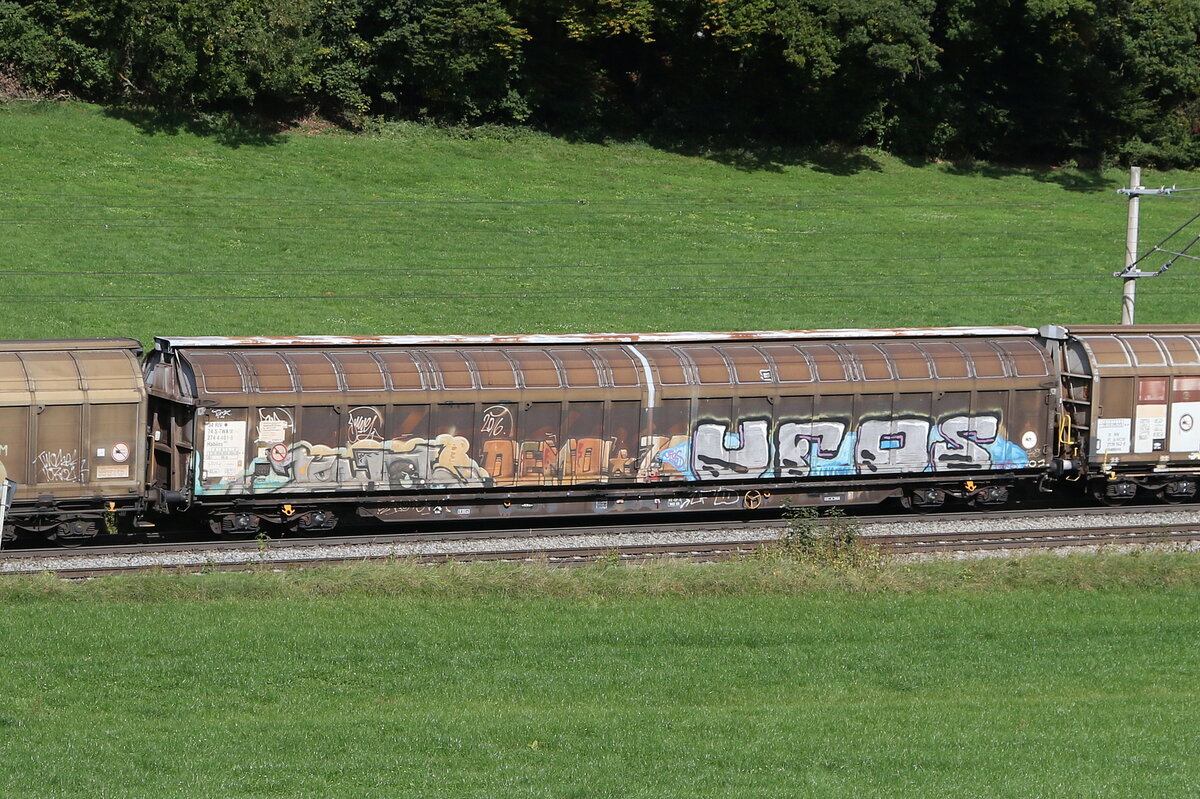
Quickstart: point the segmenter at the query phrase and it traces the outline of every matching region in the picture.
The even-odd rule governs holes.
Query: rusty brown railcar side
[[[1071,326],[1062,351],[1066,409],[1063,437],[1069,441],[1095,495],[1106,502],[1119,503],[1133,499],[1139,491],[1153,492],[1166,501],[1182,501],[1195,497],[1200,479],[1200,326]]]
[[[1052,454],[1058,378],[1046,350],[1028,328],[932,329],[898,331],[779,331],[737,334],[610,335],[551,337],[158,339],[145,367],[151,398],[153,453],[151,473],[161,504],[211,509],[226,530],[265,521],[312,528],[332,523],[338,504],[355,504],[360,513],[391,520],[438,513],[511,515],[780,504],[847,504],[900,496],[935,505],[948,495],[1000,502],[1018,478],[1039,474]]]
[[[0,341],[0,459],[9,478],[17,483],[13,506],[6,520],[6,538],[16,529],[45,532],[49,537],[61,540],[88,538],[116,523],[129,524],[141,506],[146,457],[145,436],[145,390],[140,366],[141,344],[132,339],[92,339],[86,340]]]

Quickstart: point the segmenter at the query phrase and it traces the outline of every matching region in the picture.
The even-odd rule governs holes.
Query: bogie
[[[1170,481],[1157,490],[1156,495],[1159,500],[1171,504],[1177,504],[1192,501],[1197,495],[1197,478],[1191,477]]]
[[[968,502],[972,507],[983,510],[996,510],[1008,504],[1011,497],[1010,487],[1003,485],[988,485],[976,489],[970,496]]]
[[[47,539],[63,544],[80,543],[96,538],[99,532],[99,525],[97,520],[91,519],[76,518],[62,521],[47,532]]]
[[[258,534],[261,528],[261,518],[256,514],[244,512],[236,512],[224,514],[214,514],[209,517],[209,527],[213,534],[224,538],[237,539],[253,538]]]
[[[941,508],[945,504],[947,497],[947,492],[939,488],[917,488],[906,493],[901,499],[901,503],[904,508],[918,512],[928,512]]]
[[[1094,497],[1103,504],[1114,507],[1128,504],[1134,500],[1138,492],[1136,483],[1128,480],[1111,480],[1094,484],[1092,489]]]

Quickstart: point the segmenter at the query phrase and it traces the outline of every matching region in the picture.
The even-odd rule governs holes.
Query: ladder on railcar
[[[1086,444],[1090,429],[1090,421],[1092,417],[1092,403],[1091,399],[1092,379],[1091,374],[1080,374],[1063,372],[1062,403],[1064,413],[1059,430],[1059,442],[1060,447],[1073,449],[1072,455],[1081,459],[1085,455],[1081,448]]]

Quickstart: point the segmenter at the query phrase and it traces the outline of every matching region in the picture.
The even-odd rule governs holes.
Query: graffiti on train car
[[[353,409],[349,412],[347,426],[347,441],[352,445],[365,441],[382,441],[383,416],[378,409],[371,407],[359,407]]]
[[[267,492],[290,488],[341,488],[356,487],[366,491],[423,487],[486,487],[494,484],[490,475],[468,456],[469,442],[463,436],[441,435],[432,440],[420,438],[397,441],[378,441],[368,437],[341,448],[301,441],[290,445],[280,443],[272,446],[266,456],[254,459],[247,474],[226,476],[216,485],[197,485],[198,490],[208,494],[240,491],[247,487],[256,492]]]
[[[553,432],[531,441],[508,437],[516,431],[511,412],[498,406],[484,412],[477,441],[450,432],[427,438],[382,439],[383,415],[375,408],[354,408],[347,416],[344,444],[336,447],[301,440],[290,444],[283,440],[293,421],[276,415],[260,416],[257,436],[258,456],[244,466],[242,457],[227,451],[243,423],[219,422],[208,445],[210,461],[199,473],[197,491],[205,494],[358,488],[367,491],[565,484],[633,480],[640,482],[729,480],[909,472],[967,471],[1023,468],[1030,464],[1025,450],[1002,436],[1000,415],[993,413],[952,415],[938,421],[917,417],[862,419],[855,428],[845,421],[800,419],[784,420],[773,427],[769,419],[743,419],[735,423],[707,419],[694,424],[692,435],[642,436],[636,448],[612,438],[570,438],[561,444]]]
[[[772,433],[768,419],[740,420],[736,427],[716,420],[697,423],[691,436],[657,437],[644,439],[638,476],[641,481],[680,479],[709,480],[781,477],[786,478],[833,475],[1024,468],[1030,461],[1023,449],[1000,435],[1000,420],[997,414],[956,415],[935,423],[919,417],[863,420],[855,430],[842,421],[795,420],[781,422]]]
[[[59,449],[51,451],[41,451],[33,462],[39,468],[41,480],[47,482],[79,482],[83,481],[84,468],[77,449],[71,450]]]

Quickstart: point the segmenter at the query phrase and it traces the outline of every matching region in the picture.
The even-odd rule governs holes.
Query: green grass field
[[[1036,558],[839,572],[764,561],[709,567],[598,568],[579,570],[386,566],[294,574],[164,575],[69,585],[48,578],[0,578],[0,796],[7,797],[786,797],[1184,797],[1200,792],[1197,712],[1200,557],[1179,553],[1135,557]],[[2,338],[231,334],[407,334],[1116,322],[1126,211],[1122,172],[908,164],[880,153],[668,153],[637,144],[573,144],[528,132],[436,130],[400,125],[365,136],[323,131],[241,138],[156,128],[79,104],[0,104],[0,248],[10,310],[0,318]],[[1139,321],[1196,323],[1197,265],[1182,261],[1168,276],[1141,284]],[[1143,200],[1142,241],[1149,246],[1199,210],[1200,193]],[[1146,173],[1146,185],[1200,186],[1200,175]]]
[[[753,562],[723,566],[583,569],[388,566],[319,570],[313,573],[142,577],[67,587],[48,578],[0,581],[0,685],[0,793],[6,797],[690,797],[1186,797],[1200,788],[1197,741],[1200,615],[1197,555],[1167,554],[1129,558],[1109,556],[898,566],[832,579],[793,565]]]
[[[370,135],[300,132],[246,140],[146,127],[83,104],[0,104],[0,239],[9,299],[21,310],[4,316],[2,337],[236,334],[388,334],[788,328],[1019,323],[1100,323],[1119,320],[1120,281],[1110,275],[1122,265],[1127,201],[1115,192],[1128,173],[961,165],[911,165],[882,154],[750,152],[686,156],[635,144],[577,144],[518,130],[446,131],[401,124]],[[1140,283],[1139,322],[1196,322],[1198,264],[1184,260],[1167,276]],[[1142,200],[1142,241],[1147,248],[1200,210],[1200,192]],[[1200,186],[1200,175],[1145,173],[1146,185]]]

